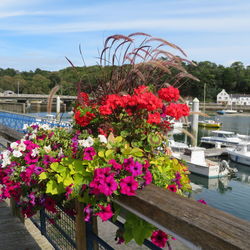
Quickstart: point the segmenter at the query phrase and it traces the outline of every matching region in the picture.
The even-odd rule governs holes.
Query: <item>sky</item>
[[[37,68],[53,71],[65,68],[70,66],[65,56],[78,66],[84,66],[78,48],[81,46],[86,65],[93,65],[97,63],[98,51],[102,50],[105,38],[114,34],[121,34],[128,35],[134,32],[145,32],[155,37],[160,37],[181,47],[188,55],[187,59],[195,61],[209,61],[227,66],[236,61],[242,61],[245,66],[250,64],[250,0],[244,0],[112,0],[0,0],[0,68],[14,68],[21,71],[35,70]]]

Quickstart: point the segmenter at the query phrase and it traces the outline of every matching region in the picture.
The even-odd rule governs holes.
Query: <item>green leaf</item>
[[[121,131],[120,135],[124,138],[126,138],[129,134],[129,132],[125,130]]]
[[[52,180],[50,180],[46,185],[46,193],[52,193],[50,194],[55,195],[60,194],[64,192],[64,189],[62,183],[58,184],[56,181]]]
[[[122,136],[119,136],[115,137],[114,141],[115,143],[119,143],[122,142],[123,138]]]
[[[126,243],[130,242],[133,238],[132,227],[126,227],[126,222],[124,225],[125,231],[123,235],[125,242]]]
[[[98,154],[99,157],[104,158],[105,156],[104,151],[99,151]]]
[[[83,183],[84,177],[80,174],[75,174],[73,178],[74,178],[74,183],[77,185],[79,185]]]
[[[50,167],[51,169],[58,173],[62,173],[66,171],[68,169],[63,165],[59,164],[58,162],[55,162],[51,164]]]
[[[105,155],[107,159],[108,160],[112,158],[113,158],[114,150],[109,149],[109,151],[108,149],[105,153]]]
[[[46,172],[42,172],[39,176],[39,180],[44,180],[48,178],[48,173]]]
[[[130,154],[134,156],[141,157],[143,156],[143,150],[142,150],[139,148],[133,148],[130,153]]]

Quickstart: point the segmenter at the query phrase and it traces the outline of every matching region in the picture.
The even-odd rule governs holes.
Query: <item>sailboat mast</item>
[[[203,109],[203,113],[205,113],[205,106],[206,92],[206,83],[204,83],[204,98]]]

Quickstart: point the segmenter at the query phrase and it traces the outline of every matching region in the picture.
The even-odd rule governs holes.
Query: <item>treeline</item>
[[[59,94],[68,95],[76,95],[76,84],[81,79],[83,83],[90,84],[95,88],[98,84],[100,79],[106,70],[107,75],[110,71],[110,67],[100,69],[100,66],[91,66],[87,67],[67,68],[61,70],[52,72],[39,69],[27,72],[26,71],[20,72],[14,69],[9,68],[5,69],[0,69],[0,92],[4,92],[6,90],[11,90],[15,92],[24,93],[48,94],[55,85],[60,85]],[[180,83],[180,88],[182,96],[198,97],[199,99],[203,99],[204,87],[206,83],[206,101],[215,101],[217,93],[224,89],[229,93],[243,93],[250,94],[250,66],[244,66],[244,64],[240,62],[234,62],[228,68],[208,61],[203,62],[196,62],[197,66],[188,65],[184,65],[187,70],[187,72],[198,78],[201,82],[197,82],[190,79],[185,80]],[[168,81],[165,77],[164,81]]]

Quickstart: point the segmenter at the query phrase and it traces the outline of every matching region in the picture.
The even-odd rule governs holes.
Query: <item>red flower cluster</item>
[[[85,104],[88,105],[89,103],[89,97],[87,93],[83,92],[81,92],[78,97],[79,100],[81,104]]]
[[[88,112],[85,113],[85,115],[81,115],[81,111],[79,110],[77,110],[74,115],[74,116],[76,123],[84,127],[88,125],[95,116],[95,114]]]
[[[143,86],[141,86],[134,90],[134,95],[130,95],[120,96],[115,94],[109,95],[108,95],[106,99],[101,106],[100,105],[99,112],[103,115],[109,115],[113,113],[116,109],[121,108],[125,108],[126,112],[130,115],[132,115],[134,111],[144,109],[148,111],[153,111],[161,108],[163,104],[161,99],[160,99],[152,93],[148,91],[147,87],[142,85]]]
[[[180,97],[179,91],[178,89],[173,87],[174,86],[168,86],[170,87],[160,89],[158,92],[159,97],[163,100],[164,100],[168,102],[174,101],[178,101]]]
[[[183,116],[188,116],[190,111],[189,107],[185,104],[170,103],[169,106],[166,107],[166,115],[168,115],[175,118],[177,120],[178,120]]]
[[[156,124],[162,123],[161,122],[161,117],[160,113],[157,112],[152,114],[150,113],[148,114],[148,118],[147,122],[151,124],[155,123]]]

